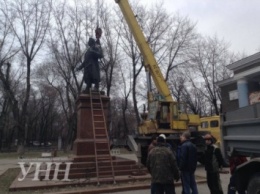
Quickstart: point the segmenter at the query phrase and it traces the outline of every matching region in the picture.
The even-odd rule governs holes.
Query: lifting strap
[[[99,6],[100,8],[99,0],[97,0],[96,4],[97,10],[96,17],[97,15],[97,25],[96,23],[97,26],[95,30],[96,42],[96,43],[100,45],[100,39],[102,35],[102,30],[99,26]]]

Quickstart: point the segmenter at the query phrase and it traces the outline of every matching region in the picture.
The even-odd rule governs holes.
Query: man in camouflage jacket
[[[175,191],[174,180],[178,181],[179,179],[179,171],[177,165],[176,159],[173,153],[166,147],[165,140],[164,138],[159,136],[157,139],[157,143],[156,147],[151,150],[148,156],[147,161],[147,165],[146,165],[152,177],[152,182],[155,186],[156,194],[168,194],[175,194]]]

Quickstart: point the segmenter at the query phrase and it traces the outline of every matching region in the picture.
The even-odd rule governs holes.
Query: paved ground
[[[17,167],[19,168],[18,162],[21,162],[21,160],[15,159],[0,159],[0,175],[4,172],[9,168],[13,168]],[[228,174],[221,174],[221,178],[223,190],[224,190],[224,194],[226,194],[227,188],[228,182],[229,184],[229,179],[230,175]],[[143,190],[130,191],[122,192],[123,191],[114,193],[115,194],[150,194],[150,190],[149,189],[145,189]],[[208,194],[209,192],[206,182],[198,185],[198,189],[200,194]],[[199,164],[196,173],[196,175],[200,176],[205,177],[205,171],[203,166],[200,165]],[[137,160],[136,156],[133,154],[120,154],[120,157],[124,157],[130,159]],[[179,186],[177,187],[176,188],[176,193],[179,194],[181,193],[181,187]]]
[[[7,169],[12,168],[17,168],[19,167],[18,163],[18,159],[0,159],[0,175],[2,175]]]
[[[230,174],[225,173],[221,173],[220,175],[221,177],[222,189],[223,187],[224,194],[228,193],[227,192],[228,183],[229,183]],[[150,194],[150,190],[148,189],[145,190],[131,191],[115,193],[113,194]],[[208,194],[210,193],[208,187],[206,183],[202,183],[204,184],[199,184],[198,187],[199,194]],[[206,177],[206,172],[205,174],[204,166],[203,166],[199,164],[198,165],[195,175]],[[180,194],[182,189],[181,188],[179,185],[177,188],[176,186],[176,193],[179,194]],[[132,158],[135,156],[128,155],[127,156],[130,160],[131,156]],[[230,169],[226,168],[228,169],[223,169],[223,171],[227,171]],[[136,160],[137,162],[137,157]]]
[[[221,176],[221,180],[222,186],[224,193],[225,194],[227,193],[227,188],[229,181],[230,174],[225,174],[221,173],[220,176]],[[130,191],[114,193],[112,194],[150,194],[150,190],[148,189],[144,190]],[[202,183],[204,184],[199,184],[198,187],[199,194],[208,194],[210,193],[206,183]],[[200,165],[198,165],[198,167],[196,171],[196,174],[202,176],[206,176],[205,173],[204,167]],[[176,187],[176,194],[181,194],[181,186],[177,186],[179,187]]]

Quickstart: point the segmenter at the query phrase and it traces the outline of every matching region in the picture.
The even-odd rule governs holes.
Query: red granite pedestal
[[[119,156],[111,156],[107,133],[105,132],[108,121],[108,114],[110,99],[109,97],[103,95],[99,96],[99,94],[95,95],[81,94],[77,101],[77,136],[73,146],[73,155],[69,158],[69,162],[71,162],[68,179],[88,179],[90,183],[97,182],[98,184],[104,182],[108,183],[133,180],[133,176],[147,175],[147,170],[137,163],[136,161],[123,158]],[[65,172],[61,170],[58,174],[58,179],[63,179]],[[66,169],[66,163],[60,165],[60,169]],[[50,179],[53,179],[54,171],[53,169],[50,174]],[[97,144],[96,141],[107,142],[103,144]],[[95,99],[99,99],[99,103],[96,103]],[[44,178],[45,174],[41,177]],[[93,125],[95,122],[95,128]],[[97,167],[98,169],[98,175],[97,172]],[[101,98],[102,106],[100,100]]]
[[[100,174],[105,175],[111,173],[111,163],[107,160],[105,156],[110,155],[110,151],[109,146],[104,146],[101,152],[97,153],[95,151],[95,139],[103,140],[108,139],[107,135],[100,130],[96,128],[95,135],[93,129],[93,117],[92,113],[95,114],[99,112],[93,113],[93,111],[103,111],[101,110],[91,110],[95,108],[94,102],[91,107],[91,96],[87,94],[83,94],[78,97],[77,103],[77,137],[73,145],[73,151],[74,155],[72,158],[72,163],[69,177],[70,179],[81,178],[96,178],[97,174],[96,173],[96,157],[100,157],[104,156],[104,159],[98,166]],[[113,156],[111,156],[115,176],[120,176],[127,175],[127,176],[140,174],[142,175],[146,174],[146,170],[142,168],[133,160],[131,160]],[[110,99],[109,97],[102,95],[100,96],[102,103],[105,120],[108,124],[108,114]],[[113,180],[108,178],[100,181],[108,182]],[[96,117],[95,120],[99,120],[100,118]],[[92,98],[96,98],[93,94]]]
[[[77,101],[77,137],[73,145],[74,161],[77,162],[86,162],[93,161],[92,158],[95,158],[95,151],[94,142],[95,144],[93,129],[93,121],[91,107],[91,99],[90,95],[85,94],[87,95],[81,94],[83,95],[80,95]],[[106,119],[107,117],[108,119],[108,110],[109,106],[110,98],[105,96],[101,96],[101,98],[103,106],[103,111]],[[100,111],[100,115],[102,110],[98,110],[96,111]],[[106,138],[108,137],[104,137],[102,138]],[[108,121],[107,118],[106,121]]]

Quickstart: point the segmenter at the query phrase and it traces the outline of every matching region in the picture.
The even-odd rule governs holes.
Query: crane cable
[[[100,39],[102,34],[102,30],[99,26],[99,9],[100,3],[99,5],[99,0],[97,0],[96,3],[97,11],[96,9],[97,13],[96,11],[97,21],[97,26],[95,31],[96,39],[96,43],[100,45],[100,40],[98,39]]]
[[[100,3],[99,5],[99,0],[96,1],[96,5],[97,11],[96,9],[97,23],[97,28],[99,28],[99,7]]]

